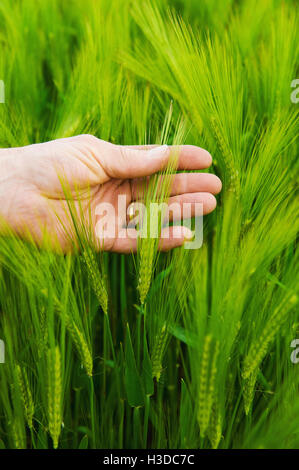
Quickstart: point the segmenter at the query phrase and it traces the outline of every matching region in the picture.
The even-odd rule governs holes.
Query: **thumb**
[[[119,146],[114,151],[109,162],[109,166],[108,173],[111,177],[124,179],[148,176],[153,174],[163,169],[167,164],[170,153],[170,148],[166,145],[152,148],[150,150],[140,149],[131,149],[133,148]]]

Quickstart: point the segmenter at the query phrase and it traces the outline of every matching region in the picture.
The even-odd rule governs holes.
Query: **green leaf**
[[[169,266],[158,274],[153,281],[150,288],[148,295],[148,302],[153,296],[160,288],[164,279],[166,279],[169,275],[172,269],[172,265]]]
[[[92,438],[92,431],[88,428],[85,426],[78,426],[77,431],[78,431],[85,434],[91,438]]]
[[[37,448],[40,449],[44,449],[48,448],[48,436],[44,428],[40,424],[37,436]]]
[[[172,335],[181,341],[189,346],[196,346],[198,340],[195,334],[185,329],[178,325],[174,325],[174,326],[169,325],[168,329]]]
[[[88,439],[87,435],[84,435],[83,438],[82,438],[78,448],[81,449],[87,449],[88,447]]]
[[[137,370],[136,362],[130,334],[129,325],[127,324],[126,338],[125,351],[125,360],[126,364],[125,369],[125,386],[128,402],[130,406],[134,407],[143,406],[144,404],[144,394],[141,383],[140,377]]]

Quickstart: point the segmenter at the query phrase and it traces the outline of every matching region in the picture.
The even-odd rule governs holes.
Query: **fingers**
[[[198,170],[208,168],[212,163],[212,157],[209,152],[202,148],[190,145],[185,145],[180,147],[180,151],[178,165],[178,170]]]
[[[210,166],[212,162],[212,157],[207,151],[198,147],[189,145],[183,146],[117,146],[97,139],[98,143],[96,147],[95,155],[108,177],[113,178],[130,179],[152,175],[166,168],[170,161],[174,169],[187,170],[198,170],[206,168]]]
[[[161,231],[161,235],[158,247],[159,251],[168,251],[174,248],[182,246],[185,242],[191,239],[193,235],[191,230],[189,228],[182,226],[173,226],[171,227],[166,227]],[[127,236],[124,238],[119,238],[115,239],[113,246],[111,248],[112,252],[128,254],[137,252],[137,238],[138,232],[134,229],[127,229]]]
[[[65,141],[61,140],[62,143],[70,142],[77,145],[79,152],[78,157],[92,172],[96,177],[98,183],[103,183],[111,178],[129,179],[141,177],[149,176],[167,167],[170,162],[174,169],[189,170],[198,170],[209,167],[212,162],[212,157],[207,151],[199,147],[190,145],[178,146],[119,146],[99,139],[90,135],[77,136]],[[99,166],[96,169],[93,164],[95,159]]]
[[[168,146],[170,151],[170,155],[175,156],[178,152],[178,163],[177,170],[198,170],[208,168],[212,163],[212,157],[208,151],[199,147],[191,145],[184,145],[180,146]],[[144,146],[126,146],[123,148],[143,150],[155,148],[157,146],[146,145]]]
[[[183,245],[187,241],[192,239],[193,235],[192,231],[188,228],[183,226],[174,226],[170,227],[165,227],[161,232],[161,238],[159,242],[159,251],[168,251],[175,248]]]
[[[180,173],[172,176],[170,196],[173,196],[186,193],[207,192],[214,194],[218,194],[222,188],[221,180],[215,174],[201,173]],[[134,179],[132,183],[132,200],[142,200],[146,187],[144,179]],[[160,176],[158,185],[162,188],[163,180],[166,177]],[[159,190],[158,195],[159,197]]]
[[[156,173],[166,167],[170,156],[170,149],[166,146],[161,146],[152,148],[148,150],[144,149],[139,149],[113,145],[105,142],[102,146],[105,151],[102,151],[100,158],[100,162],[106,173],[111,178],[129,179],[148,176]]]
[[[188,218],[190,217],[206,215],[212,212],[216,208],[217,202],[216,198],[210,193],[201,192],[199,193],[186,193],[181,195],[170,197],[168,201],[168,205],[170,209],[169,220],[179,220],[184,217],[179,217],[179,214],[184,214],[188,213]],[[190,212],[184,209],[190,205]]]
[[[201,217],[210,213],[216,208],[217,202],[216,198],[211,193],[203,192],[198,193],[187,193],[175,196],[169,198],[167,203],[158,203],[151,213],[152,217],[157,216],[157,210],[163,219],[163,223],[167,225],[169,221],[180,221],[192,218],[193,217]],[[137,221],[142,218],[145,211],[145,207],[142,202],[134,202],[128,206],[128,222],[131,227],[135,226]]]
[[[213,194],[217,194],[221,191],[222,187],[221,180],[217,176],[213,174],[203,173],[183,173],[175,175],[173,181],[172,188],[170,196],[174,196],[180,194],[198,192],[208,192]]]

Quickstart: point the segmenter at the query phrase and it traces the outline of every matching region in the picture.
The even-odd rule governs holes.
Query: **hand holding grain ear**
[[[166,167],[172,153],[177,150],[170,146],[121,146],[108,143],[89,134],[18,148],[0,150],[0,217],[0,232],[4,233],[4,227],[7,223],[15,234],[23,238],[31,237],[41,245],[45,228],[52,240],[57,240],[63,251],[69,251],[71,244],[63,229],[63,225],[67,227],[69,220],[66,215],[67,205],[59,174],[65,175],[75,200],[79,197],[84,214],[92,214],[94,228],[96,224],[95,209],[99,203],[111,203],[115,208],[117,218],[117,203],[119,195],[125,195],[128,205],[135,201],[140,193],[138,189],[146,177],[152,175]],[[198,202],[203,204],[204,215],[210,212],[216,207],[215,194],[221,191],[221,181],[214,174],[179,172],[174,176],[169,203],[177,202],[181,204]],[[178,170],[200,170],[210,166],[213,160],[208,152],[198,147],[186,145],[179,148]],[[170,229],[168,238],[160,241],[160,249],[167,250],[182,245],[191,234],[188,228],[175,226]],[[137,241],[129,237],[103,240],[103,250],[127,253],[136,250]]]

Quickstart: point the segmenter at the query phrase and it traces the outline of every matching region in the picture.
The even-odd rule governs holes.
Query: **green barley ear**
[[[90,349],[84,336],[68,313],[63,314],[59,300],[55,297],[54,302],[56,311],[60,318],[64,318],[67,332],[69,333],[74,344],[77,350],[83,365],[88,375],[92,377],[93,368],[93,364],[92,355]]]
[[[10,385],[11,396],[12,402],[12,408],[11,410],[12,414],[9,420],[11,427],[11,432],[15,448],[18,449],[26,449],[26,429],[24,417],[25,413],[25,408],[23,400],[22,391],[22,384],[19,383],[19,377],[18,368],[14,364],[13,377],[13,381]]]
[[[139,245],[140,245],[139,254],[139,268],[137,289],[138,289],[141,306],[144,304],[149,290],[152,278],[155,258],[157,251],[158,244],[158,240],[150,237],[150,231],[153,226],[143,229],[142,237],[144,237]],[[156,218],[151,220],[150,215],[150,211],[146,207],[147,219],[149,222],[149,226],[152,220],[157,220]],[[155,216],[159,216],[156,213]],[[144,231],[147,230],[147,233]]]
[[[264,327],[256,341],[252,344],[246,357],[245,357],[242,375],[244,379],[248,379],[258,368],[267,352],[269,346],[275,337],[281,327],[286,320],[288,315],[294,308],[298,301],[298,296],[289,291],[283,298],[279,305],[276,308]]]
[[[55,449],[57,448],[61,430],[62,418],[62,385],[61,362],[61,357],[60,352],[58,346],[56,346],[55,350],[49,350],[48,353],[48,417],[49,431],[53,441],[53,445]]]
[[[138,240],[138,248],[139,264],[137,290],[138,290],[141,306],[145,303],[152,279],[155,267],[158,257],[158,250],[159,240],[165,215],[166,206],[170,193],[173,177],[177,168],[177,164],[179,156],[179,148],[176,150],[172,149],[167,167],[157,175],[153,175],[149,180],[149,182],[145,181],[143,192],[139,197],[145,201],[146,210],[142,220],[141,235]],[[186,134],[186,123],[181,117],[176,124],[174,131],[173,145],[177,146],[183,142]],[[170,108],[166,116],[159,140],[163,145],[167,142],[170,133],[173,108],[171,103]]]
[[[108,310],[108,296],[107,291],[103,277],[97,264],[95,256],[91,248],[87,246],[82,250],[82,254],[83,260],[87,270],[87,272],[91,282],[91,285],[100,304],[105,314],[107,314]]]
[[[199,381],[199,398],[198,414],[197,416],[201,435],[204,437],[209,426],[211,414],[215,393],[215,384],[217,369],[217,362],[219,351],[219,343],[217,340],[213,349],[212,347],[213,339],[211,335],[207,335],[204,339],[200,368]]]
[[[210,424],[209,426],[208,435],[211,445],[213,449],[217,449],[221,440],[222,436],[222,418],[219,405],[218,403],[218,399],[216,398],[213,404],[211,412]]]
[[[153,378],[156,378],[157,382],[159,382],[163,368],[162,367],[162,361],[163,353],[165,345],[167,338],[167,333],[166,324],[164,324],[159,335],[157,335],[156,341],[153,349],[152,358],[152,374]]]
[[[85,369],[88,376],[92,376],[93,368],[93,363],[92,356],[86,341],[85,340],[83,335],[75,323],[71,320],[69,316],[66,316],[66,327],[71,336],[74,343],[78,351],[83,365]]]
[[[40,335],[38,341],[38,354],[39,358],[41,358],[46,350],[48,345],[48,335],[47,318],[47,314],[45,308],[43,307],[41,311],[40,318]]]
[[[17,418],[15,418],[12,424],[12,434],[16,450],[17,449],[25,449],[27,448],[26,441],[26,435],[24,426],[24,422]]]
[[[256,370],[252,372],[248,378],[244,380],[243,391],[244,410],[246,415],[248,415],[250,411],[252,403],[254,398],[256,381],[259,370],[259,368],[256,369]]]
[[[21,370],[20,366],[18,364],[16,367],[16,372],[19,389],[21,393],[21,396],[24,408],[24,414],[29,428],[32,429],[33,425],[34,405],[31,392],[27,375],[25,369]]]
[[[81,252],[84,264],[93,289],[103,311],[106,315],[108,311],[108,296],[105,281],[103,260],[101,259],[99,264],[96,259],[94,249],[98,249],[102,252],[100,244],[95,235],[95,229],[92,223],[93,217],[91,206],[91,202],[90,188],[88,188],[87,200],[89,200],[88,210],[86,215],[82,205],[80,190],[76,187],[76,204],[68,181],[65,175],[59,175],[59,179],[68,205],[64,209],[64,213],[65,217],[68,222],[68,228],[59,215],[57,217],[65,234],[73,246],[75,252]]]
[[[229,178],[229,184],[228,186],[230,191],[236,192],[236,196],[239,197],[240,186],[239,181],[238,172],[235,168],[234,164],[234,160],[232,152],[221,131],[217,121],[216,117],[212,116],[211,119],[211,127],[213,131],[214,136],[218,144],[221,151],[222,158],[226,168],[226,173]]]

